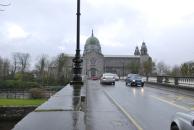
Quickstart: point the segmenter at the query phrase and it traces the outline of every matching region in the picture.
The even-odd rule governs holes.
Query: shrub
[[[7,80],[3,81],[0,81],[0,88],[5,89],[23,89],[36,88],[41,86],[37,83],[35,82],[29,82],[18,80]]]
[[[40,87],[40,85],[36,82],[25,82],[25,87],[28,88],[33,88]]]
[[[30,88],[31,96],[33,99],[38,99],[46,97],[44,96],[44,92],[43,89],[37,88],[32,88],[31,90]]]

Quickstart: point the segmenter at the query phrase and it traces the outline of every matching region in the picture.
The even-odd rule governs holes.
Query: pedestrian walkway
[[[89,130],[136,130],[137,128],[123,115],[120,111],[109,99],[104,92],[104,88],[99,85],[98,86],[98,82],[92,82],[88,81],[87,90],[87,102],[86,121],[86,129]],[[114,87],[112,86],[105,86],[108,87]]]
[[[98,81],[94,82],[88,81],[84,85],[80,91],[75,90],[72,86],[68,85],[58,92],[53,96],[46,102],[40,106],[34,111],[29,114],[18,123],[12,130],[138,130],[114,104],[105,93],[103,86],[99,85]],[[83,96],[86,96],[86,107],[80,107],[80,104],[84,106],[81,101]],[[114,87],[112,86],[106,86],[109,87]]]
[[[67,86],[53,96],[46,102],[40,106],[34,111],[29,114],[18,123],[16,125],[13,130],[85,130],[85,123],[84,119],[85,113],[76,108],[80,107],[79,106],[79,101],[81,100],[81,96],[85,95],[84,88],[85,87],[82,87],[82,91],[76,92],[73,88],[72,86],[68,85]]]

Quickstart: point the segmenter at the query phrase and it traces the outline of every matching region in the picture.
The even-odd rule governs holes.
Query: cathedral
[[[103,73],[114,73],[118,75],[119,77],[123,77],[130,73],[138,73],[143,74],[143,67],[144,63],[149,60],[153,59],[148,55],[148,51],[145,42],[142,43],[140,50],[138,49],[140,48],[136,47],[133,55],[104,55],[101,50],[101,47],[100,42],[94,35],[92,31],[92,34],[86,41],[83,54],[81,58],[83,59],[82,68],[82,75],[87,75],[88,78],[95,77],[99,78],[101,77]],[[68,77],[70,75],[67,73],[71,73],[73,65],[72,59],[73,59],[75,55],[68,55],[68,58],[66,64],[63,71],[66,76],[64,77]],[[57,71],[57,67],[55,66],[50,66],[49,69],[49,75],[55,75],[56,78]],[[134,68],[136,71],[134,72]]]
[[[138,47],[136,47],[133,55],[103,55],[101,48],[100,42],[94,35],[92,31],[92,34],[86,41],[84,48],[83,57],[82,55],[83,60],[82,69],[82,73],[83,75],[87,75],[89,78],[94,76],[99,78],[100,77],[101,77],[103,73],[108,72],[117,74],[119,76],[125,76],[130,73],[131,73],[130,65],[134,64],[138,65],[136,64],[140,65],[140,69],[144,62],[152,58],[148,55],[148,51],[145,42],[143,42],[140,51]]]
[[[88,78],[95,77],[99,78],[101,77],[103,73],[114,73],[118,75],[119,77],[123,77],[130,73],[139,73],[143,74],[143,64],[151,58],[148,54],[148,51],[145,42],[142,43],[140,50],[138,49],[140,48],[136,47],[133,55],[104,55],[101,50],[101,48],[100,41],[94,36],[93,31],[91,35],[86,41],[82,57],[83,61],[82,66],[82,75],[87,75]],[[72,60],[74,57],[74,55],[68,55],[67,63],[65,72],[66,71],[71,72],[73,65]],[[55,74],[55,71],[56,67],[50,67],[49,69],[49,73],[51,74]],[[134,66],[138,66],[138,68],[137,72],[133,72]]]

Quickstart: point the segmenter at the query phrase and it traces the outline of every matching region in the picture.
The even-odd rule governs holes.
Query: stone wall
[[[138,63],[140,62],[140,58],[139,56],[119,57],[120,56],[114,57],[112,57],[108,56],[110,57],[105,57],[104,60],[105,61],[104,68],[105,72],[109,72],[118,74],[118,76],[125,76],[131,72],[130,68],[129,67],[130,64],[133,63]]]

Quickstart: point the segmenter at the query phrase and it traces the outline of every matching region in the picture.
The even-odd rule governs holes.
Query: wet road
[[[103,117],[101,117],[102,121],[106,122],[106,115],[106,111],[111,111],[108,109],[113,109],[113,107],[118,110],[116,115],[107,118],[113,118],[122,125],[125,124],[125,127],[122,127],[122,129],[126,129],[149,130],[169,130],[172,117],[176,112],[186,112],[194,110],[194,97],[191,97],[179,94],[169,91],[153,88],[152,88],[147,85],[143,88],[139,87],[140,88],[132,87],[126,87],[124,82],[120,81],[116,82],[115,86],[111,85],[100,85],[99,81],[88,81],[88,86],[90,92],[93,89],[93,93],[89,92],[88,98],[90,98],[88,104],[89,104],[88,108],[89,118],[96,115],[101,116],[100,112],[97,114],[93,112],[93,114],[90,110],[94,111],[94,108],[99,110],[97,111],[103,110],[103,104],[99,107],[94,105],[97,104],[97,106],[100,101],[104,101],[104,105],[107,110],[102,112],[104,112]],[[95,120],[88,122],[92,127],[88,129],[94,130],[101,127],[101,126],[95,128],[95,124]],[[94,94],[94,90],[100,92]],[[106,102],[107,98],[110,102]],[[103,127],[111,127],[106,125]],[[117,129],[116,126],[112,129]]]

